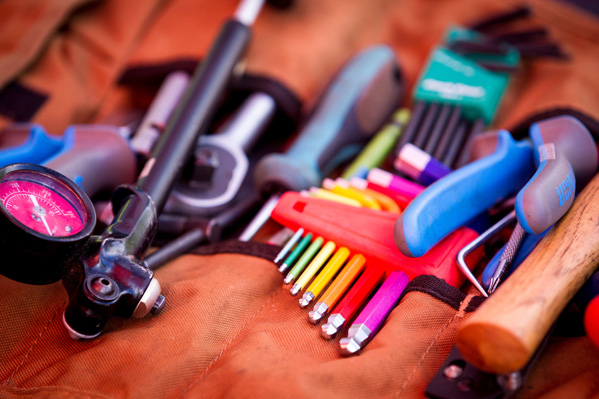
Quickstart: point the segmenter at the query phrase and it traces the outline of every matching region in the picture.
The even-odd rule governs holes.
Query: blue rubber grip
[[[15,163],[27,163],[40,164],[42,163],[60,151],[64,145],[63,141],[59,138],[55,138],[48,135],[43,127],[33,123],[29,128],[28,136],[24,143],[18,146],[0,150],[0,167]]]
[[[318,103],[309,121],[301,131],[291,148],[284,154],[270,154],[261,159],[255,169],[255,182],[260,191],[267,194],[278,189],[299,191],[314,186],[319,186],[323,178],[341,163],[353,156],[360,150],[362,145],[386,122],[399,103],[404,88],[395,54],[389,47],[380,45],[371,47],[359,53],[344,65]]]
[[[498,132],[498,140],[496,149],[492,154],[464,166],[449,174],[431,185],[412,201],[398,219],[395,225],[394,236],[396,245],[404,255],[412,257],[422,256],[446,236],[501,200],[516,194],[532,176],[535,170],[532,150],[528,142],[515,142],[508,131],[503,130]]]

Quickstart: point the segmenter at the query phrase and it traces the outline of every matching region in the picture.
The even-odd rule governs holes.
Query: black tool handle
[[[191,155],[199,136],[206,132],[210,121],[218,107],[220,99],[228,86],[235,66],[241,58],[245,51],[250,40],[251,32],[248,26],[232,18],[224,24],[217,39],[210,52],[195,73],[180,105],[176,110],[137,183],[139,187],[145,190],[154,201],[158,214],[162,210],[174,183],[178,180],[185,162]]]

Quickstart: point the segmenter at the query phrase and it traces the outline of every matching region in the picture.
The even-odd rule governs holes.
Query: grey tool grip
[[[597,171],[598,159],[596,146],[590,133],[580,121],[570,116],[558,116],[532,125],[530,129],[530,136],[535,149],[536,162],[539,166],[537,171],[530,181],[517,196],[515,206],[519,222],[525,231],[532,234],[538,234],[544,231],[559,220],[569,209],[573,201],[575,192],[583,188]]]
[[[528,184],[518,193],[515,206],[519,222],[524,230],[530,233],[539,234],[551,226],[565,214],[573,202],[576,185],[575,175],[569,162],[562,156],[556,157],[555,145],[552,143],[541,146],[540,151],[541,163],[537,171]]]
[[[113,190],[116,186],[134,182],[136,177],[136,162],[135,157],[127,141],[119,132],[117,127],[105,125],[72,125],[64,132],[65,147],[61,152],[44,163],[44,165],[59,172],[77,183],[90,197],[103,190]]]
[[[182,71],[176,71],[169,74],[164,80],[133,137],[130,141],[131,148],[137,153],[149,158],[154,147],[160,136],[161,132],[167,124],[169,119],[184,93],[189,83],[190,78],[188,74]]]
[[[554,143],[556,152],[558,156],[563,156],[571,165],[575,175],[578,186],[576,191],[580,191],[591,179],[597,171],[598,167],[598,159],[596,143],[587,128],[577,119],[571,116],[559,116],[550,118],[532,125],[530,129],[530,136],[536,150],[543,144],[550,143]],[[539,161],[539,154],[537,153],[537,161]]]
[[[380,45],[371,47],[361,52],[348,61],[334,79],[322,97],[309,121],[302,130],[291,148],[284,154],[270,154],[263,158],[257,165],[255,172],[255,184],[264,195],[281,190],[292,190],[297,191],[320,185],[322,178],[342,162],[355,155],[363,143],[379,129],[397,107],[403,91],[403,84],[395,55],[389,47]]]

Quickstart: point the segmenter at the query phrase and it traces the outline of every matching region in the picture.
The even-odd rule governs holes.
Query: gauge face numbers
[[[9,173],[0,180],[0,203],[6,212],[26,227],[44,235],[55,237],[65,237],[74,235],[83,230],[87,216],[87,211],[82,201],[73,190],[64,183],[53,177],[36,171],[26,170],[22,170]]]

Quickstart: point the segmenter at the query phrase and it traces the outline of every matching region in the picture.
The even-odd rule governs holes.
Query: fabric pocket
[[[307,322],[307,310],[302,310],[283,284],[283,278],[271,260],[280,248],[260,243],[227,242],[198,248],[195,254],[183,256],[158,269],[156,274],[167,301],[162,314],[141,319],[113,319],[99,338],[88,341],[71,341],[62,325],[61,316],[66,304],[66,295],[60,284],[43,287],[24,286],[1,278],[3,310],[0,334],[10,339],[0,344],[0,396],[17,397],[120,397],[167,398],[198,397],[305,397],[348,398],[355,397],[422,398],[426,387],[453,346],[457,329],[482,300],[479,296],[463,293],[433,276],[421,276],[411,282],[399,305],[393,310],[383,327],[360,355],[343,358],[338,351],[338,342],[345,332],[331,342],[321,339],[318,327]],[[596,378],[596,361],[588,354],[593,348],[583,337],[558,341],[551,345],[527,383],[523,397],[535,397],[550,389],[561,389],[567,377]],[[577,385],[578,389],[589,389],[588,385]],[[545,378],[546,371],[555,378]]]

